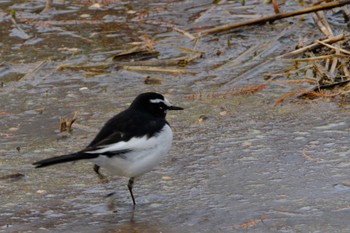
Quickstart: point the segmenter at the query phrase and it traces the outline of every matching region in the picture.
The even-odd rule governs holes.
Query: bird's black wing
[[[83,152],[91,152],[122,141],[126,142],[133,138],[141,138],[145,136],[148,138],[159,132],[167,122],[161,119],[155,118],[147,114],[128,109],[111,118],[106,124],[105,124],[97,135],[93,140],[87,147]],[[132,150],[132,148],[128,148],[125,150],[120,150],[121,154]],[[118,150],[112,153],[118,154]]]

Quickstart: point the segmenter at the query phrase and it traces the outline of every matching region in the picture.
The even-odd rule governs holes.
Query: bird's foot
[[[102,183],[108,183],[109,181],[107,177],[99,172],[100,167],[99,166],[95,164],[93,168],[93,169],[97,175],[101,182]]]

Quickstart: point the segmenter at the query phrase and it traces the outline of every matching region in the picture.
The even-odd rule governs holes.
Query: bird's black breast
[[[94,139],[89,145],[86,149],[92,148],[96,148],[111,144],[116,143],[120,141],[129,141],[131,138],[136,137],[140,138],[146,136],[148,138],[153,136],[160,132],[165,125],[168,124],[164,118],[157,118],[149,114],[137,111],[131,109],[127,109],[112,118],[108,121],[106,123]]]

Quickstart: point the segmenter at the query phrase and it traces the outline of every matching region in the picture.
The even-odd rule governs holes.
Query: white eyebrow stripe
[[[153,103],[161,103],[161,102],[168,106],[171,106],[170,102],[165,98],[164,97],[164,101],[163,99],[150,99],[150,102]]]

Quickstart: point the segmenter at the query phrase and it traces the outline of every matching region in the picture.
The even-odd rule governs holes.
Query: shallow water
[[[273,59],[297,44],[299,32],[316,37],[318,32],[312,32],[311,20],[299,21],[291,19],[264,26],[264,32],[254,27],[243,28],[231,34],[205,37],[194,48],[205,51],[205,56],[184,68],[197,72],[192,74],[149,73],[110,68],[93,76],[82,70],[56,70],[57,66],[68,63],[109,62],[113,54],[128,47],[130,42],[141,41],[144,33],[156,39],[155,46],[162,58],[175,57],[184,53],[175,46],[193,47],[193,41],[165,26],[159,26],[161,22],[170,22],[184,29],[242,20],[233,16],[238,4],[231,3],[215,6],[209,1],[198,3],[182,1],[176,3],[140,1],[113,3],[99,10],[89,9],[80,2],[56,3],[54,13],[39,15],[36,9],[45,3],[34,1],[30,3],[18,1],[1,3],[1,15],[13,5],[16,9],[18,22],[33,38],[26,40],[10,36],[13,25],[6,18],[0,21],[6,30],[2,37],[0,80],[2,84],[0,91],[0,178],[0,232],[243,232],[350,232],[349,183],[350,168],[348,140],[350,123],[348,117],[350,109],[346,97],[340,105],[338,100],[300,100],[283,103],[273,109],[273,104],[280,94],[292,88],[286,84],[269,84],[263,80],[263,74],[286,65]],[[91,164],[87,162],[59,165],[44,169],[34,169],[31,163],[39,159],[79,150],[88,144],[105,121],[126,107],[137,94],[146,91],[158,91],[178,105],[185,107],[185,111],[170,113],[168,119],[174,130],[174,142],[168,158],[159,166],[136,181],[134,191],[138,206],[134,209],[126,186],[127,178],[109,177],[109,183],[102,183],[93,172]],[[253,94],[241,95],[224,95],[227,91],[245,84],[256,84],[267,83],[267,88]],[[72,116],[75,111],[80,112],[72,133],[58,133],[59,117]],[[239,11],[253,15],[270,10],[270,6],[253,2]],[[148,75],[162,79],[161,85],[147,85],[142,81]],[[74,21],[80,19],[83,14],[91,15],[89,23],[78,22],[80,30]],[[143,10],[158,8],[145,17]],[[243,54],[246,50],[257,45],[255,52]],[[113,198],[104,198],[110,192],[117,192]],[[232,40],[233,47],[227,48],[227,39]],[[40,68],[32,75],[22,76],[31,72],[36,67]],[[222,12],[232,17],[219,17]],[[269,44],[272,37],[276,42]],[[108,24],[102,20],[112,20]]]

